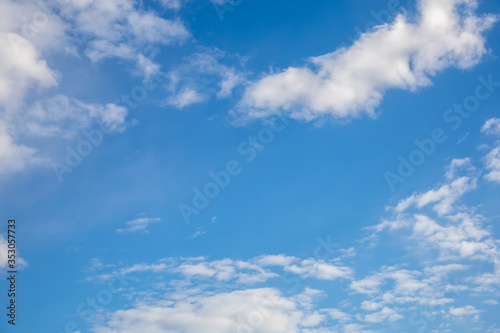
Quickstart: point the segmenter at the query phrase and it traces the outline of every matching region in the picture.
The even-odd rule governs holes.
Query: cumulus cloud
[[[261,289],[251,289],[220,293],[213,295],[197,295],[173,301],[163,305],[143,305],[134,309],[117,311],[111,314],[107,323],[94,328],[95,333],[112,333],[167,332],[197,333],[202,332],[210,333],[231,332],[249,332],[256,331],[264,333],[298,332],[309,327],[315,327],[322,321],[322,316],[310,311],[293,298],[281,295],[279,291],[273,288],[263,288]]]
[[[309,59],[310,66],[288,68],[280,72],[267,75],[249,87],[237,107],[239,114],[244,118],[266,117],[277,112],[286,111],[295,119],[310,120],[327,115],[337,118],[355,117],[363,113],[373,116],[376,108],[381,102],[386,91],[390,89],[401,89],[414,90],[431,84],[431,77],[451,66],[464,69],[474,66],[486,52],[484,33],[498,19],[492,15],[476,15],[477,0],[419,0],[418,5],[418,14],[414,17],[408,14],[399,14],[392,23],[378,26],[360,36],[351,47],[343,47],[331,53]]]
[[[0,108],[12,108],[21,104],[19,101],[23,98],[26,91],[30,88],[55,86],[57,83],[55,72],[50,69],[47,64],[41,57],[39,52],[32,43],[20,35],[10,32],[5,32],[0,30]]]
[[[74,30],[85,35],[88,39],[84,54],[94,62],[107,58],[116,57],[136,61],[139,68],[144,68],[144,56],[140,50],[146,45],[170,45],[184,42],[190,35],[183,22],[177,19],[164,19],[152,11],[140,9],[138,1],[132,0],[117,1],[119,0],[101,1],[94,0],[86,1],[74,1],[60,2],[59,7],[61,15]],[[144,74],[148,74],[147,70]]]
[[[464,316],[469,315],[467,316],[479,314],[481,312],[474,307],[475,306],[468,305],[464,307],[454,308],[453,306],[449,311],[450,314],[454,316]]]

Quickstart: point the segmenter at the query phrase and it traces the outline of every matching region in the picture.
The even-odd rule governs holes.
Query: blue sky
[[[499,332],[500,243],[499,238],[500,134],[499,3],[493,0],[337,1],[299,1],[80,0],[4,1],[0,5],[0,208],[0,266],[4,277],[7,269],[7,219],[17,218],[19,265],[16,328],[1,319],[2,332],[187,333],[239,333],[472,332]],[[8,290],[5,277],[0,288]]]

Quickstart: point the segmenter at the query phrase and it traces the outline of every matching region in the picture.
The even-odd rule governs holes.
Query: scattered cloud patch
[[[466,305],[468,306],[456,308],[452,307],[449,311],[450,314],[454,316],[466,316],[475,315],[481,312],[474,307],[470,305]]]

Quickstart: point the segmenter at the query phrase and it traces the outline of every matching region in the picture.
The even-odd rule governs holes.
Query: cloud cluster
[[[187,333],[204,332],[209,333],[232,332],[257,332],[266,333],[303,332],[304,329],[313,328],[326,317],[307,308],[307,304],[300,303],[296,297],[286,297],[274,288],[264,288],[233,291],[216,294],[202,294],[174,300],[165,304],[145,305],[134,309],[119,311],[112,314],[106,327],[94,327],[94,333],[128,333],[149,332],[153,333],[168,332],[182,332]]]
[[[184,258],[179,259],[171,258],[165,258],[154,264],[141,263],[128,267],[124,267],[114,272],[114,274],[128,274],[134,272],[153,272],[176,275],[188,283],[207,279],[219,283],[241,285],[252,285],[264,282],[270,279],[279,277],[285,272],[290,272],[305,279],[309,278],[323,280],[351,279],[354,271],[350,268],[340,263],[338,258],[328,261],[311,258],[307,259],[301,259],[296,257],[280,255],[265,255],[245,260],[235,260],[228,258],[211,261],[204,257]],[[141,228],[144,224],[141,219],[131,221],[130,227],[134,227],[138,224]],[[97,277],[101,279],[106,279],[114,275],[105,273]]]
[[[104,1],[90,0],[88,1],[61,1],[59,5],[61,15],[76,32],[84,35],[88,40],[85,50],[85,55],[95,62],[106,58],[115,57],[137,61],[140,66],[141,58],[145,56],[139,51],[146,45],[168,45],[183,42],[191,36],[181,20],[169,20],[161,17],[152,11],[141,9],[135,0],[110,0]]]
[[[0,118],[0,141],[1,151],[0,174],[20,171],[32,165],[49,165],[46,151],[55,143],[40,144],[36,150],[30,143],[39,138],[58,140],[71,140],[82,130],[97,124],[106,127],[108,131],[123,131],[127,109],[111,103],[89,103],[63,95],[50,96],[52,88],[57,87],[63,74],[52,68],[49,61],[53,55],[80,57],[80,51],[94,63],[107,58],[117,58],[135,63],[137,70],[147,80],[160,71],[160,66],[151,59],[155,46],[179,44],[190,38],[190,34],[182,21],[178,19],[165,19],[135,0],[108,0],[104,1],[90,0],[50,0],[45,2],[33,0],[21,1],[5,0],[0,3]],[[45,96],[37,101],[25,100],[27,93],[34,91]],[[175,9],[178,5],[164,2],[168,8]]]
[[[478,331],[495,332],[482,315],[493,313],[498,303],[494,299],[500,297],[500,240],[496,239],[487,224],[488,220],[463,203],[465,194],[479,189],[482,170],[474,166],[470,158],[452,160],[445,170],[444,182],[423,193],[415,193],[388,210],[390,217],[367,229],[373,234],[359,241],[357,249],[337,250],[329,261],[283,255],[263,255],[245,260],[226,258],[210,261],[206,257],[184,258],[167,258],[151,264],[142,263],[120,268],[110,266],[112,273],[102,272],[98,281],[118,275],[144,274],[157,277],[143,294],[131,289],[129,295],[138,304],[129,309],[110,312],[93,328],[96,333],[109,333],[120,332],[135,333],[146,328],[151,332],[178,331],[189,333],[203,330],[209,332],[291,332],[313,333],[398,331],[430,329],[433,323],[436,329],[452,331],[456,323],[466,323]],[[366,244],[366,240],[386,236],[403,240],[403,247],[389,261],[386,254],[395,250],[381,249],[384,254],[382,264],[373,259],[373,244]],[[325,282],[329,285],[323,292],[316,287],[325,288]],[[368,260],[370,268],[366,269],[364,260]],[[321,301],[328,296],[330,303]],[[349,265],[342,263],[350,259]]]
[[[381,102],[385,92],[390,89],[401,89],[414,90],[431,84],[431,77],[451,66],[464,69],[474,66],[486,52],[484,33],[498,18],[492,15],[476,15],[477,0],[418,0],[418,14],[414,17],[408,14],[399,14],[392,23],[380,25],[365,33],[350,47],[344,47],[326,55],[310,58],[310,66],[288,68],[280,72],[267,75],[248,88],[236,109],[243,118],[252,118],[265,117],[285,110],[294,118],[308,121],[327,115],[336,118],[356,117],[363,113],[373,116],[376,108]]]
[[[454,159],[447,168],[447,182],[435,188],[423,193],[416,193],[407,198],[402,200],[393,208],[388,208],[396,214],[390,219],[385,220],[370,229],[378,233],[384,230],[398,231],[407,230],[411,232],[410,237],[427,249],[434,249],[439,251],[439,258],[442,260],[468,258],[493,262],[500,257],[500,247],[489,231],[485,229],[483,223],[485,219],[480,214],[475,214],[469,209],[456,205],[456,202],[460,200],[464,194],[477,188],[480,173],[471,164],[470,159],[464,159],[460,160]],[[432,204],[433,211],[437,212],[437,217],[433,217],[421,211],[427,206]],[[457,168],[461,169],[465,175],[457,174]]]

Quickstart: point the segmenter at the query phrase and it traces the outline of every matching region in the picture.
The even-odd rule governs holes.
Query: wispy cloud
[[[214,48],[209,48],[189,56],[184,59],[184,63],[178,66],[168,74],[170,81],[168,88],[170,92],[170,96],[163,101],[162,105],[171,105],[181,109],[187,106],[205,101],[214,96],[219,99],[231,97],[235,88],[246,83],[246,73],[243,68],[245,60],[237,56],[228,56],[221,50]]]
[[[189,238],[193,239],[201,236],[205,234],[206,232],[201,230],[199,227],[192,235],[187,238]]]
[[[117,229],[118,234],[119,233],[129,233],[136,232],[149,233],[148,228],[150,224],[159,222],[162,220],[158,217],[154,218],[142,217],[127,222],[125,223],[126,227],[124,228]]]
[[[481,170],[473,166],[472,158],[453,159],[444,171],[444,184],[439,184],[426,192],[413,194],[388,211],[389,217],[369,229],[377,237],[387,236],[404,240],[400,251],[411,251],[400,263],[375,262],[374,268],[367,271],[359,263],[367,259],[372,261],[372,246],[368,252],[361,246],[335,250],[330,260],[303,258],[281,254],[265,254],[244,260],[225,258],[211,261],[206,257],[184,258],[166,258],[152,264],[142,263],[120,268],[103,275],[154,273],[163,281],[167,276],[172,283],[162,287],[170,291],[145,300],[137,295],[142,307],[113,312],[97,328],[97,333],[135,332],[146,327],[152,329],[159,327],[186,332],[196,332],[202,324],[207,332],[218,332],[222,329],[245,331],[234,318],[246,318],[257,313],[266,314],[256,327],[243,320],[248,329],[264,333],[296,332],[375,332],[387,327],[400,327],[407,321],[411,322],[421,313],[432,311],[433,319],[439,316],[443,326],[452,327],[457,321],[479,323],[486,306],[493,307],[499,303],[491,297],[498,294],[500,283],[500,243],[489,230],[486,218],[474,212],[474,208],[463,205],[463,195],[478,189]],[[341,300],[338,307],[322,307],[321,298],[326,296],[326,292],[311,288],[316,282],[322,285],[327,281],[335,292],[335,298]],[[268,302],[269,308],[259,302],[262,290],[280,303]],[[279,282],[286,284],[294,282],[293,292],[280,293]],[[421,260],[414,266],[407,260],[410,255],[416,257],[423,256],[427,260]],[[176,321],[169,320],[173,314],[192,319]],[[143,310],[159,316],[141,316]],[[457,187],[451,184],[465,178]],[[264,284],[272,284],[273,288],[266,287],[260,288]],[[209,322],[208,317],[221,319]],[[478,186],[465,186],[476,182]],[[243,297],[251,295],[252,301]],[[474,302],[470,298],[465,295],[473,295]]]

